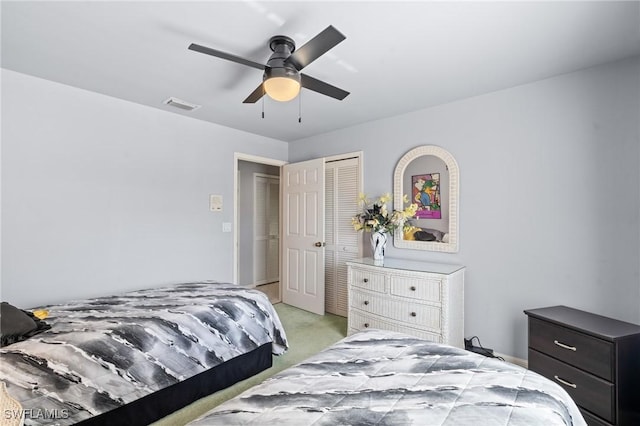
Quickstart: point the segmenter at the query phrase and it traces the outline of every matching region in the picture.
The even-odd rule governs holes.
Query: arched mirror
[[[445,252],[458,252],[458,210],[459,170],[458,165],[453,156],[443,148],[432,145],[426,145],[415,148],[408,152],[399,160],[394,173],[394,209],[401,210],[407,204],[402,201],[404,197],[408,198],[410,203],[418,203],[418,210],[414,218],[410,219],[409,223],[413,226],[411,231],[394,233],[394,245],[399,248]]]

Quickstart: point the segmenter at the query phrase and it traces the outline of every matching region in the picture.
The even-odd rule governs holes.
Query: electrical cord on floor
[[[478,336],[474,336],[469,339],[464,339],[465,349],[485,356],[487,357],[499,359],[504,362],[504,358],[501,357],[494,354],[492,349],[486,348],[483,347]],[[475,338],[477,341],[477,346],[472,345]]]

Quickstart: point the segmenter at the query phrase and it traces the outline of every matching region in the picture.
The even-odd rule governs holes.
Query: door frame
[[[238,242],[239,236],[239,210],[238,205],[239,201],[238,192],[238,173],[239,161],[244,161],[275,166],[280,167],[288,163],[287,161],[258,156],[254,155],[236,152],[234,154],[234,186],[233,190],[234,208],[233,216],[234,220],[233,233],[233,283],[237,285],[239,276],[239,246]],[[282,212],[280,210],[280,218]],[[282,204],[280,199],[280,206]]]

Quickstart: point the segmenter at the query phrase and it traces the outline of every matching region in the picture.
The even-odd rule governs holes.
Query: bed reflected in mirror
[[[457,232],[459,169],[456,161],[449,152],[440,147],[432,145],[425,145],[413,149],[405,154],[399,161],[396,167],[394,175],[394,208],[399,209],[405,205],[404,200],[408,199],[410,203],[416,203],[418,207],[415,217],[409,220],[411,228],[404,233],[398,232],[394,234],[394,245],[399,248],[448,252],[458,252],[458,237]]]

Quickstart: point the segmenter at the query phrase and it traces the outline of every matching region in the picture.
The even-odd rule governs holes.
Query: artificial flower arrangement
[[[362,207],[362,213],[358,214],[352,218],[352,223],[356,231],[362,230],[368,232],[384,232],[392,235],[396,229],[402,227],[405,232],[413,227],[407,223],[407,219],[413,217],[417,211],[418,205],[415,203],[409,204],[403,211],[395,210],[389,212],[387,205],[391,200],[391,194],[387,193],[374,200],[369,200],[365,194],[360,194],[359,199],[359,203]],[[405,204],[409,202],[407,195],[405,194],[402,199]]]

